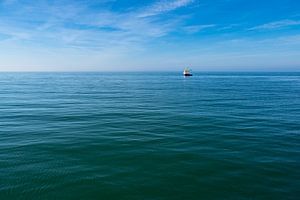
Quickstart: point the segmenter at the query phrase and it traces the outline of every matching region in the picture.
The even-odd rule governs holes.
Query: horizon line
[[[0,70],[0,73],[139,73],[143,72],[154,73],[159,73],[182,72],[182,70],[119,70],[121,71],[115,70],[110,70],[112,71],[106,70],[56,70],[29,70],[23,71],[21,70],[3,71]],[[300,73],[300,70],[191,70],[195,73]]]

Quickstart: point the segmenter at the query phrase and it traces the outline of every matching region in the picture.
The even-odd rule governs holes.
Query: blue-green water
[[[126,199],[130,200],[153,199],[157,200],[200,199],[299,199],[300,192],[300,73],[199,73],[192,77],[184,78],[180,73],[0,73],[0,199]]]

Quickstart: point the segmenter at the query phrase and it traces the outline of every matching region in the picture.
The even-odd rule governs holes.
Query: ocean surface
[[[300,199],[300,73],[195,73],[193,77],[183,77],[180,73],[91,73],[0,73],[0,199],[54,199],[159,200],[239,199],[293,200]]]

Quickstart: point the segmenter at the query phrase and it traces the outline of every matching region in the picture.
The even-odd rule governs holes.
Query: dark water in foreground
[[[299,199],[300,193],[300,73],[204,73],[188,78],[182,77],[180,73],[10,73],[0,73],[0,199],[126,199],[130,200],[153,199],[165,200],[192,199]]]

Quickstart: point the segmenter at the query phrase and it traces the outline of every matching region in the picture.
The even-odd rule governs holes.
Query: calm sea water
[[[180,73],[0,73],[0,199],[125,199],[132,200],[221,199],[299,199],[300,193],[300,73],[196,73],[194,77],[183,78]]]

